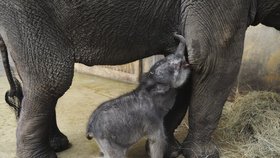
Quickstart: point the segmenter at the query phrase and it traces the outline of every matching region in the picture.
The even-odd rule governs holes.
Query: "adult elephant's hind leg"
[[[48,140],[49,130],[49,124],[48,122],[51,115],[50,114],[51,109],[54,108],[55,99],[51,97],[47,97],[39,96],[43,94],[36,93],[38,94],[32,94],[28,93],[24,93],[25,96],[22,103],[22,109],[20,118],[18,123],[17,130],[17,155],[19,158],[38,157],[48,157],[52,158],[57,157],[55,153],[51,148],[49,144],[49,138]]]
[[[22,22],[20,23],[10,24],[10,27],[19,28],[21,29],[14,29],[15,32],[11,32],[7,31],[7,36],[12,49],[11,55],[15,62],[19,74],[22,80],[23,86],[23,98],[21,115],[18,123],[17,132],[17,156],[20,158],[51,158],[56,157],[55,151],[51,147],[50,142],[51,128],[56,127],[55,116],[54,114],[57,101],[71,85],[74,71],[74,53],[71,47],[69,40],[51,16],[53,11],[42,9],[43,3],[25,1],[24,5],[32,8],[30,9],[26,9],[24,13],[18,15]],[[57,130],[53,133],[56,133],[60,130]]]
[[[62,96],[71,85],[74,71],[74,62],[71,57],[71,52],[66,52],[65,46],[61,48],[62,44],[53,46],[49,45],[39,45],[36,40],[32,41],[28,51],[24,52],[25,55],[21,56],[21,60],[18,60],[17,56],[14,57],[18,71],[23,83],[23,92],[24,98],[23,98],[21,115],[18,123],[17,132],[17,156],[20,158],[29,158],[34,157],[51,158],[56,157],[55,151],[51,147],[49,138],[59,132],[55,121],[55,108],[58,98]],[[53,38],[40,43],[49,44],[49,41],[58,38]],[[34,50],[34,45],[38,45],[41,47],[38,47]],[[55,41],[53,43],[59,44],[59,42]]]
[[[46,74],[38,73],[38,78],[31,76],[27,82],[25,77],[23,78],[24,88],[23,86],[24,98],[22,104],[22,109],[20,118],[18,123],[17,132],[17,153],[18,157],[23,158],[36,157],[49,158],[53,158],[57,156],[53,150],[50,145],[49,137],[52,133],[51,130],[52,122],[55,117],[53,115],[56,104],[59,97],[63,95],[65,91],[69,88],[72,80],[73,72],[73,68],[65,69],[58,68],[61,74],[66,74],[62,79],[60,75],[49,78]],[[46,79],[46,81],[38,81],[41,77]],[[31,84],[24,84],[29,83]]]
[[[67,136],[62,133],[59,129],[57,123],[56,117],[56,113],[55,108],[54,108],[51,114],[50,128],[49,139],[50,145],[53,150],[57,152],[59,152],[67,149],[71,147],[71,144],[70,144],[68,139]]]

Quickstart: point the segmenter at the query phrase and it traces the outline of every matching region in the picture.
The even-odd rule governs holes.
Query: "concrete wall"
[[[103,77],[112,79],[117,80],[133,83],[137,83],[139,79],[139,75],[141,70],[140,67],[139,61],[136,61],[134,62],[122,65],[114,66],[97,66],[89,67],[82,64],[75,64],[75,67],[76,71],[89,74],[95,75]]]
[[[254,27],[250,27],[246,33],[245,45],[242,63],[241,69],[239,75],[238,81],[238,86],[240,91],[254,90],[269,90],[273,91],[280,92],[280,32],[273,28],[268,27],[261,25]]]
[[[83,73],[95,75],[99,76],[116,80],[118,80],[131,83],[138,83],[141,72],[142,73],[149,71],[150,68],[155,62],[164,57],[163,55],[158,55],[146,58],[141,61],[137,61],[122,65],[114,66],[107,66],[109,65],[103,66],[97,66],[89,67],[82,64],[75,64],[75,70]]]

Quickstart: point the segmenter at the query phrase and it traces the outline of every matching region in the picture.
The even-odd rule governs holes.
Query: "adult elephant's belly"
[[[129,33],[121,35],[108,36],[102,35],[105,38],[100,38],[96,37],[91,42],[86,39],[82,39],[75,47],[75,62],[82,63],[89,66],[96,65],[113,65],[122,64],[130,62],[150,56],[157,54],[167,54],[175,48],[176,44],[173,35],[174,31],[170,31],[168,34],[146,35],[146,36],[142,34],[128,35]]]
[[[156,54],[163,54],[168,52],[169,48],[176,47],[176,43],[174,40],[173,33],[178,30],[180,8],[178,8],[179,5],[177,1],[171,2],[164,0],[160,6],[156,3],[147,4],[142,1],[128,1],[121,5],[116,1],[111,1],[114,5],[103,4],[103,1],[95,1],[99,4],[95,4],[91,7],[87,7],[90,5],[84,5],[83,8],[88,12],[81,14],[79,12],[74,6],[71,11],[71,15],[67,16],[62,26],[69,36],[69,39],[71,39],[75,49],[75,61],[89,65],[111,64],[110,65],[127,63],[128,62]],[[58,23],[62,24],[60,20]]]

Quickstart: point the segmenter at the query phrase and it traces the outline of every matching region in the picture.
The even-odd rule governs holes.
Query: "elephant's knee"
[[[23,86],[23,90],[24,96],[26,96],[30,98],[32,98],[35,96],[39,98],[40,99],[45,99],[56,98],[56,99],[62,96],[70,87],[72,83],[72,79],[73,75],[70,75],[72,76],[61,78],[57,77],[49,78],[45,77],[45,79],[42,79],[38,81],[34,81],[34,79],[26,80],[25,82],[27,81],[31,84],[24,84]]]
[[[241,63],[241,59],[235,60],[229,59],[225,59],[220,57],[212,58],[214,57],[210,57],[200,62],[199,63],[194,65],[193,77],[194,85],[198,86],[204,83],[207,87],[209,90],[210,88],[215,89],[224,88],[228,86],[231,86],[237,78]]]

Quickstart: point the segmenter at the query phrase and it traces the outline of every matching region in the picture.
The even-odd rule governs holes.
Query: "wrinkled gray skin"
[[[279,19],[280,5],[280,0],[129,0],[50,0],[46,1],[26,0],[0,0],[0,33],[14,61],[23,84],[22,88],[24,97],[22,101],[22,109],[17,128],[17,157],[56,157],[54,150],[62,150],[68,147],[68,140],[57,128],[55,113],[55,108],[58,98],[62,96],[72,83],[74,63],[76,62],[88,65],[109,64],[122,64],[156,54],[168,54],[174,50],[176,43],[173,39],[173,32],[178,32],[186,37],[186,42],[188,50],[188,58],[193,69],[192,82],[179,90],[174,106],[165,118],[164,125],[168,142],[169,149],[177,149],[175,140],[173,136],[174,129],[179,125],[189,106],[189,133],[182,145],[183,153],[186,157],[218,157],[218,150],[211,140],[211,135],[216,128],[226,99],[239,71],[243,49],[245,31],[249,25],[256,25],[260,23],[280,29]]]
[[[150,151],[151,158],[163,158],[166,143],[165,140],[165,134],[163,125],[164,117],[173,106],[177,95],[176,88],[177,88],[183,85],[190,73],[190,69],[184,57],[185,47],[185,39],[181,36],[182,41],[176,52],[157,62],[142,78],[138,87],[133,91],[114,99],[101,104],[92,114],[89,120],[87,131],[87,135],[88,139],[92,139],[94,137],[100,148],[106,158],[125,158],[127,149],[134,144],[141,138],[146,135],[149,139]]]

